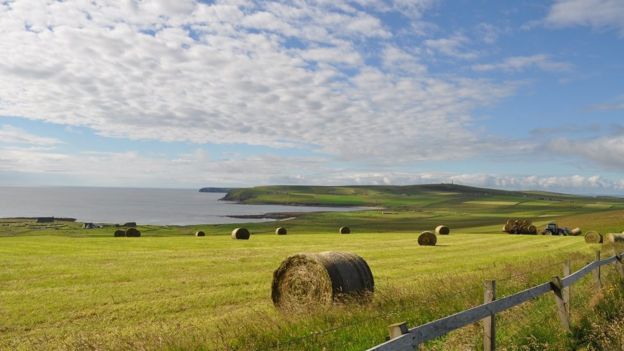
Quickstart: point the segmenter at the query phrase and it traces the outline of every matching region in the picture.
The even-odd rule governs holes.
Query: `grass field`
[[[611,206],[585,206],[596,199],[575,197],[561,201],[538,193],[544,200],[495,194],[477,199],[454,190],[406,205],[402,203],[384,215],[380,209],[360,212],[312,214],[279,224],[287,226],[290,234],[281,237],[272,233],[275,223],[247,224],[253,234],[250,241],[233,241],[228,234],[233,225],[177,226],[140,226],[142,238],[112,238],[113,228],[82,230],[77,223],[36,224],[30,221],[0,221],[0,350],[74,349],[97,350],[216,350],[362,350],[384,341],[387,324],[403,321],[417,325],[481,303],[483,279],[497,279],[500,297],[548,280],[561,272],[561,261],[571,259],[576,270],[593,258],[593,251],[602,246],[585,244],[582,237],[501,235],[500,227],[508,215],[532,218],[541,225],[554,218],[561,224],[608,232],[622,229],[624,215],[619,200],[598,200]],[[330,251],[350,251],[365,258],[374,274],[377,292],[369,305],[347,304],[304,315],[278,312],[270,300],[271,275],[284,258],[298,252]],[[579,327],[571,337],[560,330],[552,297],[546,296],[499,315],[499,344],[513,350],[572,349],[591,343],[592,325],[588,319],[601,305],[590,291],[589,280],[576,287],[573,294],[573,322]],[[480,328],[474,324],[426,345],[435,350],[460,350],[480,348]],[[440,236],[436,247],[421,247],[416,244],[417,233],[441,223],[452,226],[451,236]],[[557,206],[520,205],[525,201],[536,202],[568,201]],[[337,225],[350,225],[354,234],[337,235]],[[193,237],[195,229],[205,230],[207,237]],[[361,204],[372,205],[364,195]]]

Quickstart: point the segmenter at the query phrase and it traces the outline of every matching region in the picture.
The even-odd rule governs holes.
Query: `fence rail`
[[[620,276],[624,278],[623,253],[617,254],[614,249],[613,256],[605,259],[600,260],[600,251],[596,252],[596,260],[570,275],[570,264],[568,260],[564,267],[564,278],[555,276],[550,281],[519,292],[499,299],[495,299],[495,281],[486,281],[485,303],[480,305],[428,323],[409,329],[405,323],[397,323],[388,327],[392,339],[369,349],[366,351],[398,351],[417,350],[423,343],[475,322],[484,320],[484,349],[488,351],[495,349],[495,315],[506,310],[552,291],[555,296],[560,320],[563,327],[566,331],[570,331],[569,320],[569,290],[572,285],[588,274],[593,272],[597,290],[601,288],[600,267],[607,264],[616,263]]]

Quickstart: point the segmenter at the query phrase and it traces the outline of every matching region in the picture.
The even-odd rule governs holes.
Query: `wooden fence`
[[[367,351],[391,351],[418,350],[423,343],[475,322],[482,321],[484,330],[483,334],[484,350],[489,351],[495,350],[496,328],[495,318],[496,314],[552,291],[557,305],[558,315],[564,330],[570,331],[569,310],[570,296],[569,291],[570,287],[586,275],[593,272],[593,280],[597,290],[601,289],[601,266],[615,262],[618,273],[624,279],[624,266],[623,261],[624,253],[617,254],[614,249],[614,256],[600,260],[600,251],[596,251],[596,259],[579,270],[570,274],[570,260],[564,264],[563,277],[555,276],[550,281],[525,290],[512,295],[497,299],[495,295],[496,286],[495,281],[485,281],[484,303],[473,308],[409,329],[406,323],[399,323],[388,326],[391,340],[373,347]]]

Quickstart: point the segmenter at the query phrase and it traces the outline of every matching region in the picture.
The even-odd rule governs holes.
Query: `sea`
[[[171,225],[216,224],[271,221],[273,219],[259,218],[233,218],[228,216],[262,215],[267,213],[286,212],[352,211],[362,209],[357,207],[329,207],[270,205],[249,205],[220,200],[226,193],[204,193],[194,189],[111,188],[97,187],[0,187],[0,218],[13,217],[57,217],[74,218],[81,222],[106,223],[116,223],[135,222],[139,224]]]

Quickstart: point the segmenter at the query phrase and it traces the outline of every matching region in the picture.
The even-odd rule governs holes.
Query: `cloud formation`
[[[606,169],[619,171],[624,170],[624,133],[612,136],[600,137],[583,140],[575,140],[560,138],[549,143],[548,148],[552,151],[559,154],[579,157],[589,161]]]
[[[390,39],[415,30],[415,25],[433,1],[328,1],[292,2],[216,1],[211,4],[188,1],[37,2],[19,1],[0,3],[0,52],[5,53],[0,63],[0,115],[18,116],[66,125],[90,127],[101,135],[136,139],[265,145],[276,147],[306,145],[341,159],[380,159],[397,156],[404,160],[453,159],[476,153],[483,146],[474,130],[470,113],[476,108],[493,103],[513,92],[513,86],[484,80],[453,76],[440,77],[429,74],[417,51],[410,52],[397,47]],[[474,55],[463,50],[466,38],[457,34],[451,38],[426,41],[425,45],[436,52],[468,59]],[[383,24],[377,16],[389,12],[409,17],[413,22],[398,31]],[[370,51],[370,46],[381,45],[384,50]],[[370,60],[381,60],[385,65],[371,65]]]
[[[543,54],[535,54],[537,55],[525,56],[520,56],[510,57],[499,63],[489,64],[478,64],[473,66],[474,71],[489,71],[500,70],[508,72],[518,72],[532,68],[537,68],[544,71],[558,72],[571,70],[574,66],[567,62],[553,60],[550,56]]]
[[[165,184],[194,187],[216,184],[231,186],[249,186],[249,173],[252,169],[254,184],[297,184],[346,185],[350,184],[397,185],[451,183],[493,188],[525,190],[539,190],[611,194],[624,192],[624,180],[613,180],[597,175],[544,176],[467,173],[384,171],[360,171],[331,166],[324,157],[285,157],[265,155],[215,159],[204,151],[198,150],[171,158],[157,155],[146,156],[136,152],[85,152],[77,154],[65,154],[51,150],[33,147],[5,148],[0,147],[0,171],[17,171],[28,175],[51,174],[67,176],[79,185],[118,186],[161,186]],[[115,169],[131,169],[136,171],[120,172],[110,172]],[[290,170],[287,172],[276,172],[276,170]]]
[[[620,0],[556,0],[549,12],[545,20],[546,24],[557,27],[578,26],[589,26],[596,29],[615,29],[619,30],[620,35],[624,37],[624,3]]]
[[[44,137],[30,133],[20,128],[15,127],[11,125],[0,125],[0,144],[23,144],[41,146],[51,146],[63,143],[59,140],[54,138]]]

